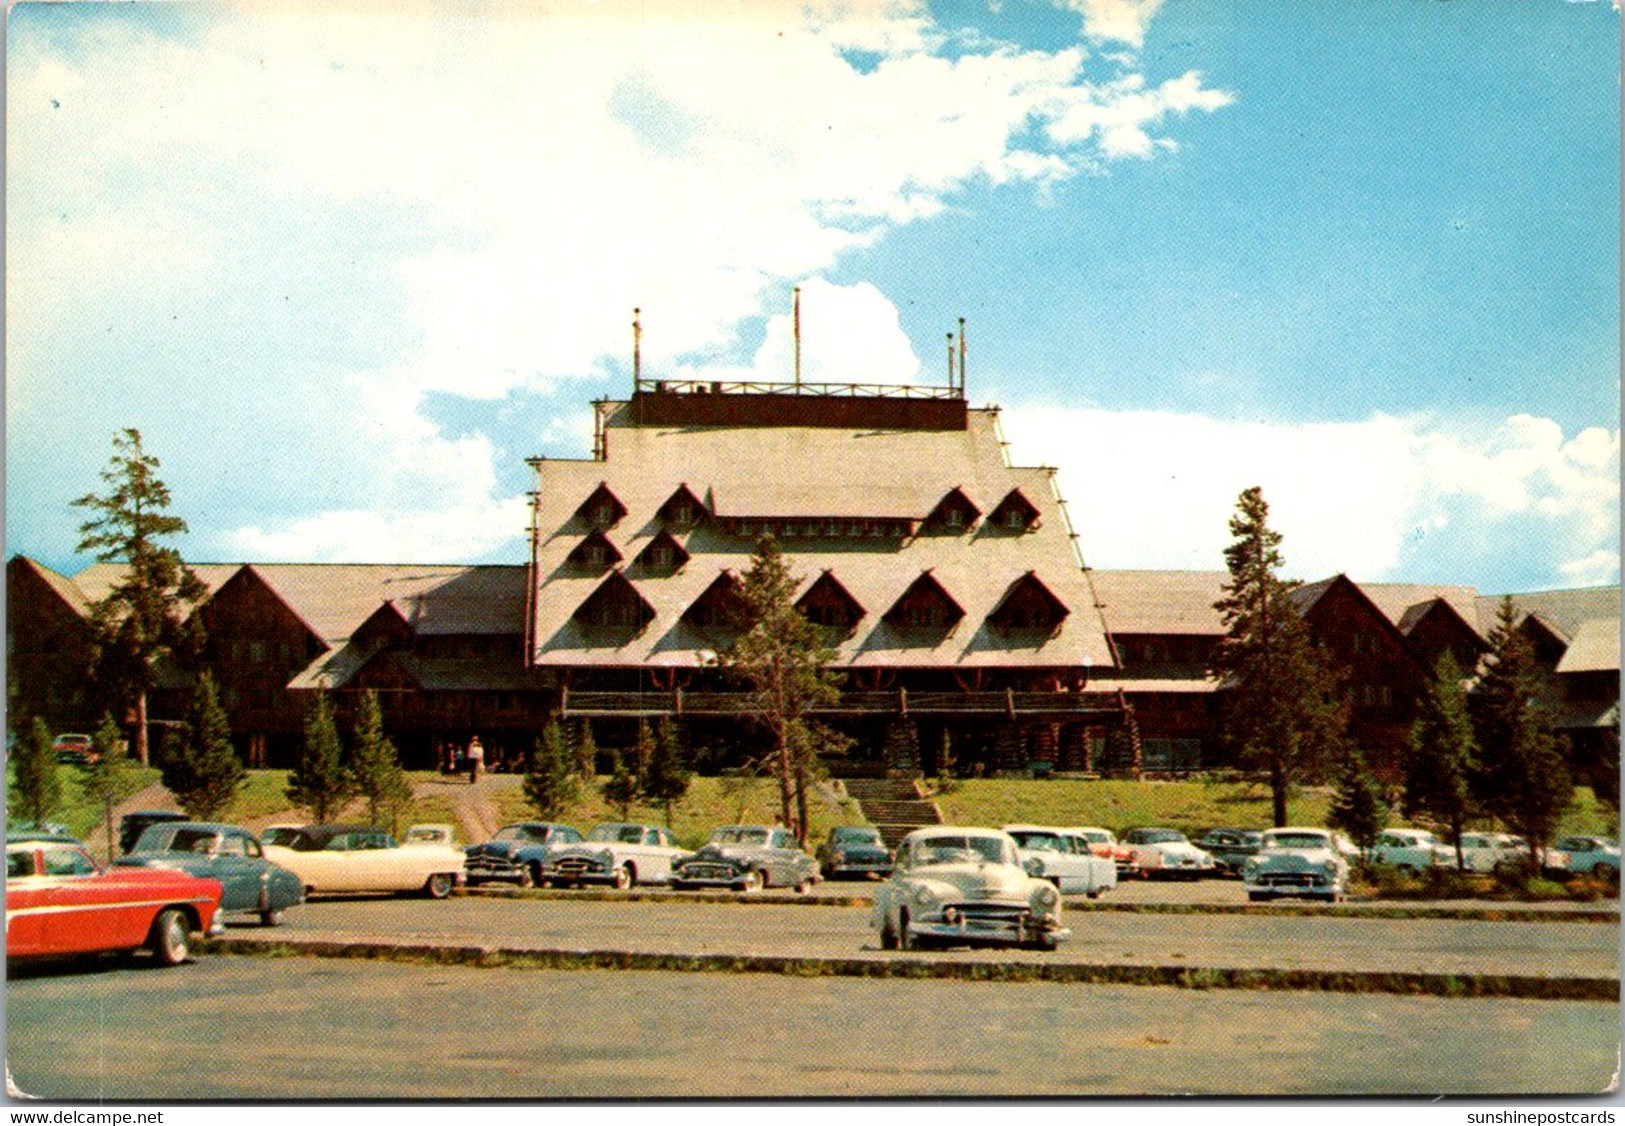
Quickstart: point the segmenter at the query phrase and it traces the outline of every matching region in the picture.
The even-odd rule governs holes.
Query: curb
[[[1595,1001],[1619,1003],[1620,983],[1617,979],[1487,974],[1447,974],[1408,972],[1293,970],[1155,965],[958,961],[895,957],[845,958],[715,954],[681,955],[609,950],[575,950],[368,942],[257,940],[217,938],[201,949],[205,955],[342,958],[441,965],[550,970],[649,970],[673,972],[767,973],[803,977],[847,977],[1158,986],[1197,989],[1231,989]]]
[[[1127,903],[1065,900],[1067,913],[1110,912],[1168,915],[1226,915],[1438,920],[1543,923],[1547,922],[1620,924],[1620,912],[1606,909],[1555,910],[1524,906],[1463,908],[1446,906],[1267,904]],[[750,893],[697,891],[581,889],[577,890],[480,887],[460,890],[457,894],[475,898],[531,899],[600,902],[649,902],[744,905],[749,906],[870,907],[873,899],[860,896],[814,896],[767,892]]]

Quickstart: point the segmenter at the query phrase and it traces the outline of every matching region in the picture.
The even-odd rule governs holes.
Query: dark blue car
[[[217,880],[222,885],[221,912],[257,914],[263,926],[276,926],[282,921],[283,911],[304,901],[304,888],[301,880],[292,872],[264,858],[260,841],[244,828],[225,824],[181,821],[151,825],[141,833],[129,855],[118,859],[117,866],[161,868],[183,871],[196,876]]]
[[[468,886],[489,881],[512,882],[523,888],[543,883],[546,856],[549,849],[583,840],[580,831],[568,825],[540,822],[511,824],[501,827],[492,840],[465,848],[465,875]]]

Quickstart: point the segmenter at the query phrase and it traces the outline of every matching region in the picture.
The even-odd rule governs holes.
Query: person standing
[[[481,775],[484,764],[484,751],[479,737],[475,734],[468,747],[467,756],[470,784],[477,783]]]

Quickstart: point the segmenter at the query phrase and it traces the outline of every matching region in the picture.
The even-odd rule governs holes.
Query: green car
[[[117,866],[172,869],[219,881],[222,887],[221,912],[256,914],[263,925],[276,926],[282,921],[283,911],[304,901],[303,882],[292,872],[266,859],[259,840],[245,829],[227,824],[178,821],[150,825],[140,836],[130,853],[116,861]]]

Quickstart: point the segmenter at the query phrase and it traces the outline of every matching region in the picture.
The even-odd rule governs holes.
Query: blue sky
[[[802,285],[808,378],[942,379],[945,333],[967,317],[971,400],[1001,404],[1015,461],[1054,464],[1092,566],[1217,568],[1235,494],[1263,484],[1295,575],[1473,583],[1488,591],[1618,582],[1619,225],[1619,13],[1606,3],[1092,1],[447,6],[19,4],[8,26],[6,548],[75,571],[76,496],[96,487],[116,428],[140,427],[192,529],[180,546],[193,560],[523,560],[525,456],[585,456],[589,399],[628,391],[631,307],[642,306],[647,371],[787,374],[790,289]]]

